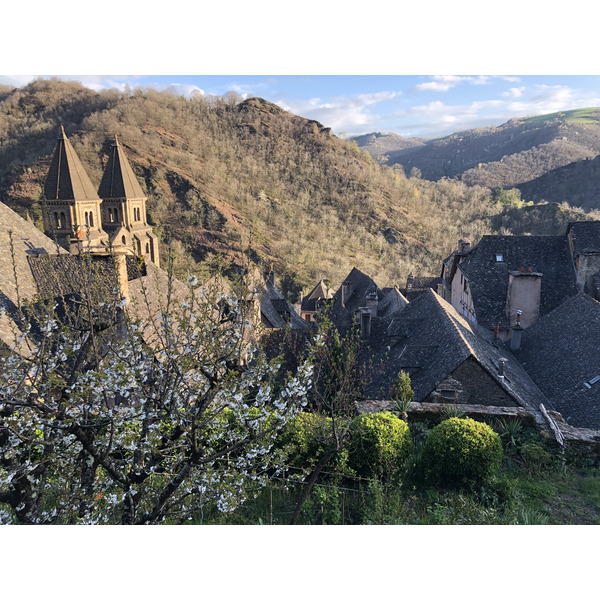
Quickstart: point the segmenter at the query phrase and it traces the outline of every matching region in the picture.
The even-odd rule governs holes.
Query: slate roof
[[[276,329],[282,329],[289,326],[293,329],[305,329],[308,325],[289,304],[272,280],[267,280],[262,287],[260,302],[260,308],[262,317],[266,325]],[[284,317],[290,319],[285,321]]]
[[[301,311],[312,312],[316,312],[322,301],[331,297],[330,291],[322,278],[319,282],[307,296],[303,298],[301,305]]]
[[[367,295],[371,293],[376,293],[379,303],[383,298],[383,293],[372,279],[356,268],[353,268],[349,275],[345,278],[344,283],[348,282],[354,287],[349,297],[345,299],[345,305],[342,305],[342,295],[343,283],[338,289],[333,297],[334,302],[331,317],[333,323],[338,326],[344,327],[348,327],[352,324],[356,311],[360,308],[366,306],[367,299]]]
[[[586,221],[582,222],[576,222],[570,223],[568,228],[573,244],[573,250],[575,255],[586,253],[600,253],[600,221]]]
[[[17,303],[17,290],[15,282],[15,271],[19,288],[19,295],[21,299],[30,299],[39,292],[27,257],[51,254],[69,254],[33,225],[21,217],[4,204],[0,203],[0,262],[0,291],[4,297],[9,298],[12,302]],[[13,251],[11,253],[11,246],[9,232],[12,232]]]
[[[146,197],[125,155],[123,148],[116,139],[111,148],[111,153],[103,174],[102,180],[98,189],[98,195],[104,199],[121,199],[125,198],[129,199],[142,198]]]
[[[51,164],[45,181],[44,192],[46,200],[50,201],[57,200],[65,201],[72,200],[98,200],[99,198],[94,187],[61,126],[61,134],[57,142]]]
[[[423,402],[430,393],[460,365],[468,359],[475,360],[519,405],[535,414],[539,414],[538,405],[543,402],[547,407],[549,403],[515,358],[501,342],[494,341],[492,333],[477,325],[468,322],[447,302],[431,290],[427,290],[392,318],[387,330],[387,338],[374,354],[374,366],[383,361],[383,373],[368,387],[367,398],[380,399],[386,394],[397,374],[403,369],[410,373],[416,402]],[[497,377],[500,358],[506,358],[504,381]]]
[[[600,380],[590,385],[589,380],[600,375],[600,303],[584,293],[580,293],[537,321],[523,332],[521,349],[514,352],[523,366],[542,391],[571,426],[600,429]]]
[[[442,277],[412,277],[412,284],[410,288],[408,286],[408,281],[406,287],[400,290],[403,295],[409,302],[414,300],[419,295],[429,289],[437,291],[437,286],[443,282]]]
[[[520,271],[522,267],[542,274],[540,306],[540,316],[549,313],[567,299],[577,294],[576,275],[567,236],[484,236],[479,243],[458,266],[458,270],[465,276],[469,282],[478,323],[492,329],[496,323],[507,326],[506,304],[510,271]],[[496,262],[496,253],[502,254],[503,262]]]
[[[384,318],[389,317],[401,310],[409,303],[407,299],[400,291],[397,287],[392,288],[383,288],[382,291],[383,298],[378,305],[377,312],[378,316]]]

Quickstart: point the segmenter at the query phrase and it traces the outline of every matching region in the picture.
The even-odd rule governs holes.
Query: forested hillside
[[[386,150],[374,134],[355,138],[358,145],[370,151],[378,158],[386,157],[388,165],[400,164],[408,175],[414,169],[419,169],[423,178],[434,180],[444,177],[457,178],[470,185],[478,185],[490,188],[502,187],[506,189],[518,186],[522,191],[524,200],[563,202],[572,191],[579,195],[574,205],[600,209],[600,200],[589,196],[576,181],[580,175],[573,170],[562,171],[555,177],[545,175],[564,166],[595,158],[600,152],[600,109],[587,108],[529,118],[513,119],[498,127],[481,128],[459,132],[439,139],[419,140],[402,148],[399,139],[394,138],[395,148]],[[557,181],[563,182],[563,189],[550,191]]]
[[[401,170],[377,165],[366,150],[361,151],[355,142],[339,139],[317,122],[297,117],[262,99],[196,97],[192,99],[152,91],[94,92],[75,83],[38,80],[21,89],[0,89],[0,200],[41,223],[41,189],[61,123],[95,184],[99,183],[103,165],[116,134],[125,147],[130,162],[148,196],[149,215],[164,246],[169,243],[185,269],[185,255],[193,258],[191,267],[202,276],[219,267],[232,270],[240,263],[243,250],[259,265],[272,265],[284,278],[284,287],[293,301],[301,286],[309,286],[322,277],[337,282],[355,266],[373,276],[381,285],[402,284],[409,273],[438,275],[442,258],[452,251],[459,237],[468,237],[473,242],[498,228],[508,232],[519,217],[501,218],[510,207],[500,205],[487,188],[447,179],[434,183],[418,177],[407,177]],[[564,228],[557,220],[556,233]]]

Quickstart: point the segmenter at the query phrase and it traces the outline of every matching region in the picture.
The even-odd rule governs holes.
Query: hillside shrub
[[[352,439],[350,459],[358,474],[365,477],[379,479],[388,483],[401,472],[412,453],[412,438],[407,423],[390,412],[381,412],[361,415],[352,422]]]
[[[430,483],[461,486],[470,486],[483,483],[490,480],[500,466],[502,455],[502,445],[499,437],[489,425],[467,418],[463,419],[454,417],[446,420],[436,426],[428,437],[424,448],[422,462],[426,478]]]

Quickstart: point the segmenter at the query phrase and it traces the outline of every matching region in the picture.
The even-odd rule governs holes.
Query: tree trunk
[[[309,495],[320,473],[329,460],[339,451],[338,448],[334,447],[327,452],[318,462],[302,493],[290,523],[292,525],[296,524],[303,506]]]

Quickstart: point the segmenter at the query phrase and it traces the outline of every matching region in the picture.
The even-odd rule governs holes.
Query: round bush
[[[407,423],[390,412],[362,414],[352,422],[351,428],[353,433],[351,451],[351,461],[358,474],[369,478],[373,477],[387,481],[399,474],[412,452],[412,438]]]
[[[453,485],[470,485],[487,481],[498,471],[502,456],[502,446],[499,436],[488,425],[469,418],[458,418],[454,417],[444,421],[434,428],[427,439],[423,453],[423,465],[426,477],[431,483]]]

